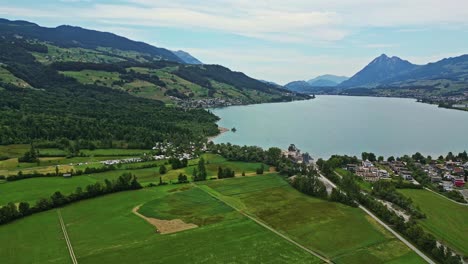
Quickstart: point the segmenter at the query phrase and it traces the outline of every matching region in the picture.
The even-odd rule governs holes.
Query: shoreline
[[[230,131],[230,129],[223,127],[218,127],[219,133],[219,134],[207,138],[207,142],[211,142],[217,137],[229,131]]]

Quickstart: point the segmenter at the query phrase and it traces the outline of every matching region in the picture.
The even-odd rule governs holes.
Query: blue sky
[[[468,53],[468,1],[464,0],[309,0],[270,0],[266,1],[236,0],[174,0],[170,1],[150,0],[121,0],[117,1],[103,0],[0,0],[0,17],[15,20],[26,20],[50,27],[66,24],[107,31],[169,49],[184,49],[205,63],[224,65],[234,70],[241,71],[255,78],[273,81],[283,84],[295,80],[309,79],[321,74],[352,75],[380,54],[395,55],[418,64],[423,64],[444,58]]]

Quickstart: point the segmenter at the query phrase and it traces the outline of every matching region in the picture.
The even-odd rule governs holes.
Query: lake
[[[238,145],[254,145],[266,148],[274,146],[286,149],[292,142],[304,152],[308,152],[315,158],[319,157],[326,158],[334,154],[360,155],[363,151],[370,152],[387,157],[391,155],[399,156],[417,152],[434,156],[445,155],[450,151],[458,153],[468,149],[468,112],[439,108],[434,105],[418,103],[413,99],[337,96],[318,96],[313,100],[282,103],[263,104],[210,109],[213,113],[220,117],[219,126],[229,128],[237,128],[236,132],[227,132],[214,139],[215,143],[230,143]]]

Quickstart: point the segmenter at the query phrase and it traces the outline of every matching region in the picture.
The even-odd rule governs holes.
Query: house
[[[362,167],[367,168],[373,167],[374,165],[368,160],[364,160],[366,161],[362,161]]]
[[[409,181],[413,180],[412,175],[410,174],[402,174],[401,176],[404,180],[408,180]]]
[[[442,181],[441,186],[442,184],[443,189],[446,191],[452,191],[453,189],[453,183],[450,181]]]
[[[455,179],[454,182],[453,182],[456,187],[463,187],[465,184],[464,180],[461,178],[459,179]]]
[[[463,166],[467,171],[468,169],[468,162],[466,162]]]
[[[442,181],[442,177],[438,176],[431,176],[431,182],[436,183],[440,183]]]
[[[356,164],[347,164],[346,169],[347,170],[353,173],[355,173],[357,171],[358,167]]]
[[[453,168],[452,174],[455,175],[460,176],[464,176],[464,169],[460,167],[457,167]]]
[[[378,171],[379,177],[384,178],[388,178],[390,177],[388,171],[382,169]]]

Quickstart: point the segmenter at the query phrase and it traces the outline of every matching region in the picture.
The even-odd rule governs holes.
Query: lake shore
[[[230,131],[230,129],[223,127],[218,127],[219,133],[218,135],[210,137],[207,138],[207,141],[210,142],[212,141],[217,137],[229,131]]]

